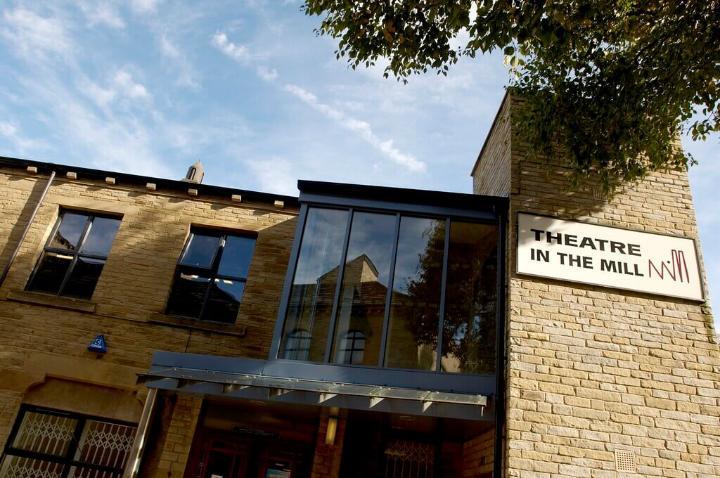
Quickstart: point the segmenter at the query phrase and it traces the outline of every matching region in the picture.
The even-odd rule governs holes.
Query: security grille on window
[[[134,440],[136,427],[130,424],[31,406],[23,406],[7,443],[0,467],[0,476],[7,478],[20,478],[33,477],[54,478],[77,477],[112,478],[121,476]]]
[[[27,286],[27,290],[85,299],[91,298],[120,224],[120,218],[68,211],[61,211],[60,216],[33,274]]]
[[[174,282],[167,308],[168,314],[222,323],[234,323],[244,293],[248,272],[254,249],[255,238],[229,234],[218,231],[193,229],[183,251],[176,270]]]

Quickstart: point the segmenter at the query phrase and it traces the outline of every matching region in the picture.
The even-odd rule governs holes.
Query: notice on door
[[[517,273],[529,275],[635,291],[700,301],[704,300],[699,266],[693,239],[640,232],[570,221],[524,213],[518,213]]]

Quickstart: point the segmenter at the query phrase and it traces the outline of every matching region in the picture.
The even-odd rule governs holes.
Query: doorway
[[[309,478],[318,424],[317,410],[297,410],[287,407],[278,408],[258,403],[237,401],[230,404],[209,401],[205,404],[191,450],[185,478]]]

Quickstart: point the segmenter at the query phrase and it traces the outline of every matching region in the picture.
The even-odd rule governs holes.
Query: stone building
[[[506,96],[473,169],[474,195],[301,181],[299,198],[201,184],[202,165],[195,163],[182,182],[24,160],[0,159],[0,330],[0,441],[4,444],[0,476],[7,477],[389,477],[609,477],[653,476],[691,478],[720,476],[720,349],[714,338],[686,172],[660,172],[605,199],[591,190],[570,190],[561,160],[530,161],[511,126],[518,103]]]

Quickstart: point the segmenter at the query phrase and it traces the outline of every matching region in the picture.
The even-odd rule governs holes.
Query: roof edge
[[[148,183],[155,183],[158,189],[167,189],[187,192],[188,188],[197,189],[200,194],[223,196],[241,195],[244,201],[274,204],[277,200],[283,201],[286,207],[299,208],[298,196],[285,195],[198,183],[190,183],[186,181],[111,171],[25,159],[0,156],[0,167],[4,167],[16,169],[25,169],[29,166],[37,167],[39,173],[49,173],[53,170],[60,174],[71,172],[76,172],[80,179],[86,178],[104,181],[106,177],[115,177],[119,183],[123,183],[143,186]]]

